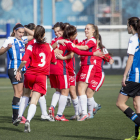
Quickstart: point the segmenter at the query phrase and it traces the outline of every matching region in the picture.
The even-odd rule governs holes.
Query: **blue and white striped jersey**
[[[133,62],[131,67],[128,73],[127,81],[131,81],[135,82],[140,83],[140,40],[138,38],[138,34],[136,34],[132,36],[129,41],[128,49],[127,51],[128,55],[130,54],[134,55]]]
[[[9,37],[7,38],[2,46],[2,47],[6,48],[8,45],[9,44],[10,44],[11,42],[12,46],[8,51],[9,57],[10,58],[9,67],[8,69],[13,68],[16,70],[17,70],[21,62],[21,60],[23,56],[25,53],[25,44],[29,43],[28,42],[28,40],[27,36],[25,36],[21,38],[23,39],[21,40],[16,39],[18,38],[13,37]],[[26,70],[24,66],[22,69],[22,71],[25,71]]]

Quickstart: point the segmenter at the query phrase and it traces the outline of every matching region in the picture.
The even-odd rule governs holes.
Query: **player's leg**
[[[78,98],[76,92],[76,86],[70,86],[70,93],[73,105],[75,111],[75,115],[70,118],[72,120],[76,120],[74,119],[78,120],[79,118],[78,104]]]
[[[88,87],[86,91],[87,99],[88,115],[88,117],[89,119],[94,117],[93,112],[93,108],[95,107],[94,104],[93,96],[95,92],[95,91]]]

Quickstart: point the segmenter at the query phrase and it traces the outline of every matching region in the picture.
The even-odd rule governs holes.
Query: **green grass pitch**
[[[101,104],[102,108],[96,114],[93,119],[90,119],[83,122],[74,121],[64,122],[49,122],[40,120],[41,112],[39,104],[37,105],[37,109],[36,113],[34,117],[31,121],[31,133],[24,133],[24,123],[17,126],[12,125],[11,121],[12,113],[12,107],[11,107],[13,95],[13,90],[9,79],[4,78],[0,78],[0,140],[122,140],[125,138],[130,137],[134,134],[134,130],[135,124],[120,111],[116,106],[116,102],[121,85],[122,76],[106,76],[105,81],[103,85],[99,91],[94,96],[97,103]],[[48,90],[46,98],[47,104],[47,108],[49,107],[54,90],[50,88],[49,81],[48,84]],[[66,107],[64,114],[68,120],[74,114],[74,110],[72,104],[70,107]],[[126,104],[133,108],[132,99],[129,99]],[[24,114],[25,118],[27,114],[27,108]],[[57,106],[55,111],[57,113]]]

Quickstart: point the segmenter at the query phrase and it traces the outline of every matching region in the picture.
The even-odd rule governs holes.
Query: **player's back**
[[[27,70],[27,73],[38,74],[42,74],[49,75],[50,69],[50,64],[52,59],[53,51],[52,47],[47,43],[43,44],[37,43],[35,43],[29,46],[32,52],[30,56],[31,60],[30,66]]]

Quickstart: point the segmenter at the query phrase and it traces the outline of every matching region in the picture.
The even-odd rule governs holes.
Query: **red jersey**
[[[90,52],[95,52],[97,47],[97,42],[95,38],[93,37],[92,37],[88,40],[86,39],[79,43],[78,45],[86,45],[90,48],[89,49],[85,51]],[[84,65],[94,65],[95,64],[94,61],[94,57],[96,56],[82,56],[81,59],[81,66]]]
[[[53,49],[48,43],[42,44],[38,43],[34,43],[34,44],[28,46],[24,56],[23,55],[22,61],[28,61],[29,57],[31,59],[30,66],[26,71],[26,73],[28,73],[36,75],[49,75],[50,73],[50,62],[55,63],[56,61]]]
[[[55,43],[58,38],[59,37],[54,37],[56,38],[53,38],[51,42],[51,46]]]
[[[86,55],[84,56],[88,55],[92,56],[93,54],[93,52],[80,51],[79,49],[75,48],[75,44],[74,44],[70,41],[69,40],[66,42],[65,43],[66,46],[64,46],[60,44],[59,44],[58,48],[63,51],[62,57],[63,56],[67,56],[71,51],[78,54],[79,55]],[[62,75],[67,75],[68,73],[68,64],[67,60],[57,60],[57,65],[58,69],[55,68],[55,66],[51,66],[51,74]]]
[[[100,72],[104,71],[103,70],[103,64],[105,63],[106,59],[105,57],[107,54],[108,56],[107,57],[109,58],[107,62],[109,62],[110,59],[112,59],[110,55],[108,55],[108,53],[107,49],[106,48],[102,48],[104,49],[102,50],[105,55],[105,56],[99,57],[95,56],[94,57],[95,61],[94,59],[96,70],[97,73]],[[101,51],[101,49],[96,49],[99,50]]]
[[[34,39],[30,40],[25,46],[25,52],[28,46],[29,45],[33,44],[37,41]],[[30,59],[28,59],[27,63],[25,64],[26,70],[30,65]]]
[[[70,76],[74,76],[75,74],[75,57],[73,55],[73,58],[67,60],[68,66],[68,72]],[[75,45],[78,44],[78,39],[76,38],[75,40],[71,40],[71,42],[75,44]]]

